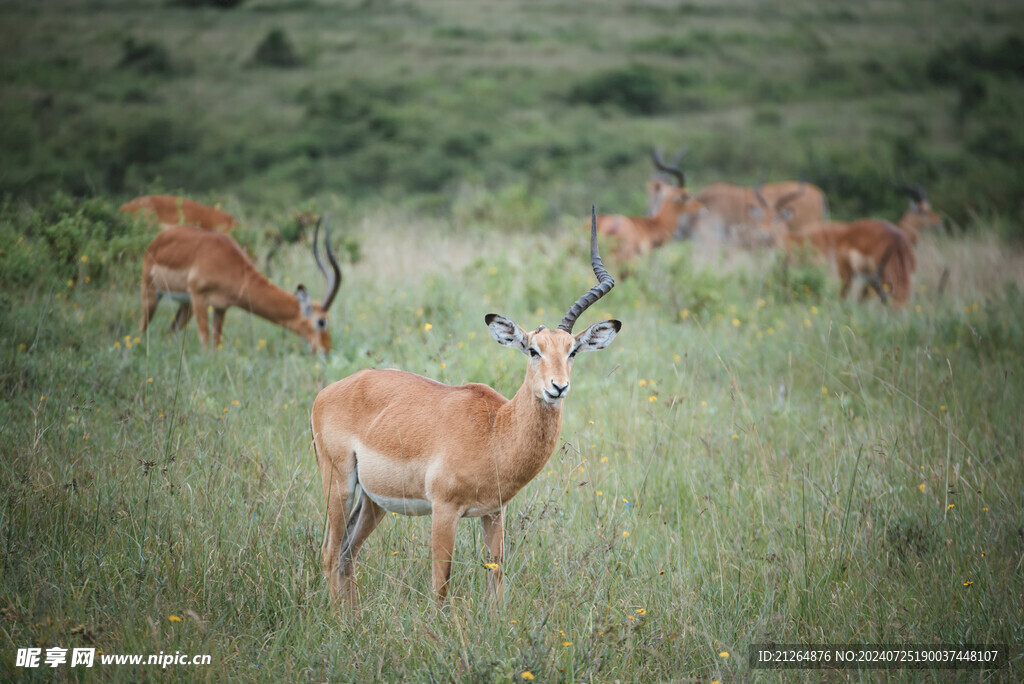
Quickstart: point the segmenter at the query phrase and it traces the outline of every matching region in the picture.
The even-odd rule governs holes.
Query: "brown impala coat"
[[[228,233],[239,224],[230,213],[194,201],[187,198],[168,195],[147,195],[135,199],[122,205],[120,211],[133,214],[149,215],[156,218],[163,228],[175,225],[189,225],[211,230],[217,230]]]
[[[781,198],[790,197],[783,207],[777,207],[780,216],[790,230],[797,231],[812,225],[828,221],[829,217],[828,203],[824,192],[815,185],[801,181],[782,181],[762,184],[760,192],[768,203],[774,207]]]

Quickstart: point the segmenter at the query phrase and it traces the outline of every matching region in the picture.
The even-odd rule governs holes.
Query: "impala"
[[[136,215],[143,215],[155,217],[162,228],[178,225],[189,225],[212,230],[217,230],[227,233],[238,225],[237,220],[230,214],[219,209],[205,205],[183,197],[164,195],[146,195],[121,205],[120,211]]]
[[[327,312],[341,284],[341,271],[330,245],[329,224],[325,229],[325,241],[330,270],[325,267],[318,250],[319,222],[314,234],[313,255],[326,280],[326,293],[321,303],[312,302],[306,288],[300,284],[293,295],[277,287],[258,271],[236,242],[225,234],[191,226],[170,226],[153,238],[144,255],[141,288],[143,317],[139,328],[145,333],[161,296],[181,302],[172,329],[177,330],[185,326],[194,310],[202,346],[207,347],[209,339],[208,306],[213,312],[213,349],[219,346],[226,310],[233,305],[295,332],[305,340],[314,352],[329,352],[331,347]]]
[[[604,349],[622,327],[618,320],[599,321],[574,337],[571,330],[580,315],[615,285],[602,263],[597,247],[596,220],[592,213],[591,264],[599,283],[573,304],[555,331],[542,326],[528,333],[508,318],[491,313],[484,319],[493,338],[500,344],[518,350],[528,358],[525,379],[511,401],[484,383],[450,386],[400,370],[362,370],[324,388],[315,399],[311,414],[312,444],[321,473],[327,509],[326,528],[322,549],[323,565],[333,600],[343,597],[354,604],[353,562],[360,548],[387,512],[405,515],[431,515],[432,590],[439,605],[447,595],[457,525],[460,518],[479,517],[490,558],[488,584],[494,599],[502,600],[503,517],[506,503],[541,471],[552,454],[561,430],[562,403],[570,389],[570,373],[576,353]],[[358,500],[351,506],[357,483],[360,488]]]
[[[703,188],[695,197],[707,210],[706,217],[695,225],[695,231],[705,230],[717,236],[721,241],[734,243],[744,246],[771,246],[780,240],[786,231],[783,215],[787,205],[801,196],[804,191],[803,184],[790,192],[780,196],[770,203],[762,193],[760,187],[749,188],[726,183],[713,183]]]
[[[656,172],[647,183],[648,202],[647,211],[647,216],[653,216],[657,213],[663,199],[662,192],[667,188],[685,186],[679,165],[688,152],[688,148],[682,148],[673,158],[672,163],[667,163],[662,160],[660,152],[656,149],[652,149],[651,156]],[[671,178],[676,178],[676,184],[671,183]]]
[[[776,206],[780,216],[790,231],[798,231],[811,225],[829,221],[828,201],[823,191],[816,185],[802,181],[782,181],[762,184],[760,192],[769,205]]]
[[[619,242],[615,254],[618,261],[624,262],[659,247],[689,230],[689,223],[702,212],[703,206],[686,190],[684,173],[677,167],[670,167],[662,163],[661,170],[674,176],[678,182],[676,186],[653,178],[648,190],[656,192],[659,199],[655,215],[642,217],[618,215],[601,215],[597,217],[597,232],[614,238]],[[656,163],[661,161],[654,153]]]
[[[911,197],[909,205],[900,218],[896,225],[907,235],[912,244],[916,245],[921,232],[926,229],[933,228],[940,228],[943,222],[941,217],[934,211],[927,197],[925,189],[919,185],[909,185],[903,184],[895,187]]]
[[[906,235],[888,221],[868,218],[847,223],[833,222],[818,225],[803,232],[787,235],[786,239],[789,246],[809,243],[815,247],[821,254],[834,260],[842,283],[840,298],[846,298],[855,276],[863,276],[885,304],[887,291],[891,291],[895,307],[903,306],[911,295],[910,278],[917,265],[912,245]]]

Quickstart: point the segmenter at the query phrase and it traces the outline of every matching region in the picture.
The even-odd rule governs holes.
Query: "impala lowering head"
[[[319,232],[321,220],[316,222],[312,251],[319,269],[326,279],[325,295],[321,303],[314,303],[304,285],[298,285],[295,295],[299,302],[303,320],[301,326],[300,333],[310,344],[314,352],[329,352],[331,348],[331,338],[328,329],[328,311],[340,287],[342,278],[340,267],[331,246],[329,220],[323,219],[325,226],[325,235],[324,239],[330,271],[325,265],[319,252]]]
[[[530,358],[524,388],[528,388],[537,399],[550,408],[558,408],[570,389],[570,373],[576,354],[581,351],[595,351],[607,347],[622,326],[618,320],[607,320],[596,323],[574,337],[572,330],[577,318],[614,286],[614,281],[605,269],[598,251],[596,228],[596,213],[592,207],[591,264],[599,282],[573,304],[555,331],[541,325],[533,332],[526,332],[510,319],[491,313],[484,318],[494,339],[500,344],[520,350]]]

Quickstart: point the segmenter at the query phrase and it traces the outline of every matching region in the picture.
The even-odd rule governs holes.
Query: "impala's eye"
[[[579,350],[575,349],[571,351],[568,356],[569,359],[573,359],[577,353],[577,351]]]
[[[537,349],[530,347],[529,351],[531,358],[539,358],[542,356],[541,355]]]

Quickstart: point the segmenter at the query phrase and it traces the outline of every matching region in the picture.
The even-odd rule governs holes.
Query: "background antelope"
[[[598,255],[596,218],[592,213],[591,262],[599,283],[573,304],[555,331],[542,326],[528,333],[508,318],[491,313],[484,320],[497,343],[520,351],[528,357],[524,382],[511,401],[484,383],[450,386],[407,372],[395,370],[362,370],[323,389],[314,400],[311,419],[313,446],[322,477],[327,510],[326,530],[322,548],[324,569],[333,599],[343,596],[354,603],[353,562],[361,546],[387,512],[409,515],[431,515],[432,588],[437,601],[442,603],[447,593],[457,524],[462,517],[481,517],[484,541],[491,558],[489,587],[500,601],[502,582],[504,505],[541,471],[551,456],[561,430],[562,403],[570,389],[570,372],[577,352],[604,349],[622,327],[618,320],[601,321],[574,336],[571,332],[577,317],[615,285]],[[357,483],[361,491],[353,509],[349,511]]]
[[[780,181],[767,183],[760,186],[760,193],[769,205],[774,206],[780,217],[791,231],[797,231],[814,224],[829,221],[829,209],[826,195],[820,187],[804,181]]]
[[[683,172],[676,166],[665,164],[655,150],[652,155],[659,170],[672,176],[678,181],[673,185],[657,178],[652,179],[647,187],[649,192],[657,195],[657,208],[652,216],[601,215],[597,217],[597,232],[613,237],[617,242],[615,254],[618,261],[624,262],[661,246],[689,230],[689,224],[699,215],[703,208],[700,202],[693,197],[687,189]]]
[[[942,218],[933,209],[928,199],[925,189],[920,185],[912,185],[902,184],[894,187],[910,196],[910,203],[896,224],[907,236],[913,245],[916,245],[921,232],[928,229],[939,228],[943,225]]]
[[[235,241],[225,234],[190,226],[171,226],[156,236],[145,252],[142,271],[141,294],[143,315],[140,328],[144,333],[162,296],[181,302],[172,329],[184,328],[194,310],[201,342],[206,348],[209,337],[208,306],[213,308],[213,349],[219,346],[226,310],[233,305],[295,332],[308,342],[313,352],[329,352],[331,347],[327,312],[341,284],[341,271],[330,244],[329,225],[325,228],[325,241],[330,270],[325,266],[318,251],[319,223],[314,233],[313,255],[326,280],[326,293],[321,303],[314,303],[301,283],[293,294],[281,290],[260,273]]]
[[[127,213],[154,217],[163,229],[177,225],[188,225],[228,233],[238,225],[238,221],[230,214],[220,209],[199,203],[184,197],[168,195],[146,195],[130,201],[120,206],[120,211]]]
[[[861,219],[850,223],[834,222],[822,224],[805,231],[787,236],[787,245],[809,244],[834,261],[842,284],[840,292],[841,299],[847,296],[855,277],[863,277],[878,294],[883,303],[887,301],[886,292],[891,291],[895,308],[904,305],[911,295],[910,278],[917,265],[912,245],[906,235],[891,223],[878,219]]]

